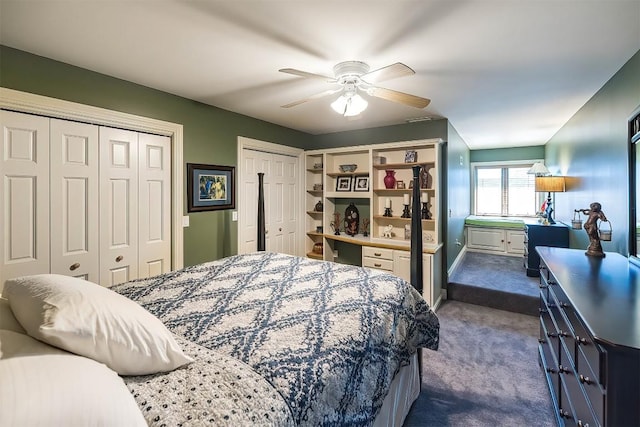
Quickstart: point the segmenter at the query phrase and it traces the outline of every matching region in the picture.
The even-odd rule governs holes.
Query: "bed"
[[[106,289],[70,278],[51,275],[23,278],[4,285],[8,300],[0,301],[0,375],[5,375],[0,383],[0,425],[11,425],[40,415],[29,408],[41,407],[51,425],[55,420],[91,424],[91,416],[107,413],[111,418],[101,425],[122,425],[122,417],[129,413],[129,425],[173,426],[178,425],[400,425],[419,391],[418,348],[437,349],[439,340],[439,320],[421,296],[417,286],[382,271],[261,251],[238,255]],[[59,376],[68,368],[77,382],[70,391],[81,404],[71,404],[73,397],[57,407],[49,408],[47,388],[42,386],[42,377],[32,373],[51,365]],[[94,382],[94,371],[100,371],[100,378],[111,390],[106,401],[87,398]],[[85,376],[73,368],[96,360]],[[27,408],[9,382],[13,382],[30,401]],[[113,377],[117,372],[125,383],[128,396]],[[412,276],[422,277],[419,265],[412,265]],[[43,358],[36,366],[32,365],[34,353]],[[118,402],[117,409],[110,406],[109,400]]]

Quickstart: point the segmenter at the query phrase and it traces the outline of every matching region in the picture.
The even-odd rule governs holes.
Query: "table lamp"
[[[545,215],[549,224],[555,224],[553,217],[553,205],[551,195],[551,193],[560,192],[565,192],[565,178],[562,176],[536,176],[535,181],[535,192],[548,192],[545,211]]]

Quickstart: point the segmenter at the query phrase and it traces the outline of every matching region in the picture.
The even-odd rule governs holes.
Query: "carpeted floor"
[[[441,338],[440,349],[436,352],[423,350],[423,367],[422,390],[405,422],[404,427],[426,427],[515,426],[534,425],[538,427],[555,426],[549,394],[544,377],[538,365],[537,351],[538,321],[536,317],[448,300],[441,307],[437,313],[441,323]]]
[[[500,255],[472,252],[466,252],[462,260],[448,280],[447,289],[447,299],[455,300],[509,311],[537,316],[539,303],[539,278],[526,276],[522,258]]]

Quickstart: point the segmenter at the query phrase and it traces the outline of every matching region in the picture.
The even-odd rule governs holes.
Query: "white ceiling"
[[[199,1],[159,0],[0,0],[0,43],[13,47],[305,132],[317,134],[405,123],[407,119],[426,116],[448,118],[471,149],[543,145],[640,47],[640,0],[422,0],[418,1],[234,0]],[[329,106],[334,97],[311,101],[289,109],[279,107],[332,87],[323,82],[280,73],[278,69],[288,67],[332,76],[332,66],[343,60],[367,61],[372,70],[400,61],[417,71],[415,75],[383,82],[380,86],[432,99],[431,105],[422,110],[367,96],[369,108],[355,121],[334,113]]]

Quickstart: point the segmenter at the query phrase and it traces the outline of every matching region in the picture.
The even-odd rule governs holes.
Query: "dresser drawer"
[[[595,376],[595,373],[591,370],[583,352],[579,350],[578,352],[577,371],[579,381],[588,398],[590,404],[595,416],[601,425],[604,425],[604,412],[605,392],[600,386]]]
[[[557,298],[557,294],[563,292],[556,286],[554,287],[550,287],[549,292],[549,311],[557,326],[560,339],[570,354],[571,365],[575,367],[576,361],[576,352],[575,335],[570,323],[568,321],[565,314],[564,307],[567,305]]]
[[[570,397],[570,403],[573,410],[573,414],[576,424],[580,426],[598,426],[602,424],[597,421],[591,409],[591,407],[576,375],[572,372],[561,375],[561,382],[565,383],[567,392]]]
[[[391,249],[379,248],[367,246],[362,246],[362,256],[371,258],[380,259],[393,260],[393,250]]]
[[[604,353],[598,344],[594,342],[591,336],[587,331],[585,327],[577,317],[576,312],[572,310],[567,312],[567,316],[570,320],[574,329],[576,343],[578,362],[579,367],[587,365],[596,381],[606,388],[606,379],[603,374],[604,358]],[[582,359],[580,361],[580,354]]]
[[[539,341],[542,352],[543,362],[543,368],[553,388],[553,393],[556,401],[559,397],[559,380],[557,356],[558,346],[557,338],[554,339],[547,336],[548,331],[541,319],[540,324],[540,337]]]
[[[362,262],[363,266],[378,269],[389,271],[393,272],[393,261],[385,259],[379,259],[368,257],[363,257]]]

